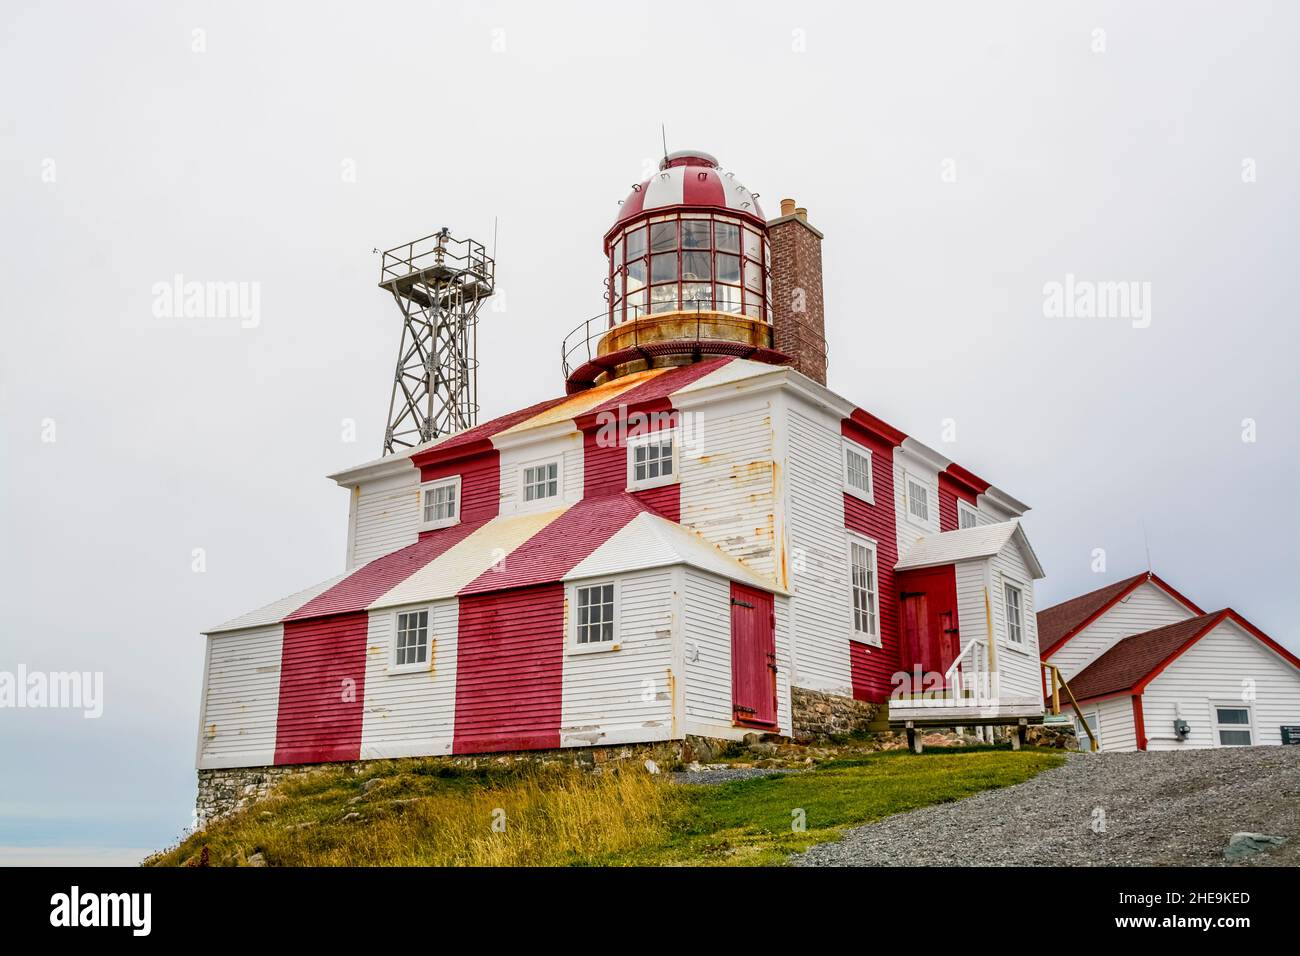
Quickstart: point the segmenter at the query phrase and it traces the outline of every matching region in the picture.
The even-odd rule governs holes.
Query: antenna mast
[[[470,239],[457,240],[445,226],[436,233],[383,252],[379,286],[391,293],[403,316],[403,328],[382,451],[384,456],[473,426],[478,420],[476,330],[481,303],[493,293],[495,264],[482,244]]]

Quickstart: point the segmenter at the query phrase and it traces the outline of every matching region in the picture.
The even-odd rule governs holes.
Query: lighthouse
[[[820,233],[807,224],[806,212],[789,199],[781,201],[782,215],[769,223],[757,196],[707,151],[685,150],[665,155],[654,175],[632,187],[602,241],[607,259],[606,311],[576,328],[564,342],[565,373],[570,394],[645,369],[691,364],[707,357],[726,356],[795,367],[824,385],[826,357],[822,308]]]

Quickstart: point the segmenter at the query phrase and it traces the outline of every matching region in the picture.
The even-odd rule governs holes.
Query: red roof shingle
[[[1222,610],[1192,618],[1131,636],[1120,641],[1067,682],[1076,700],[1081,701],[1130,690],[1200,633],[1219,623],[1230,611]]]
[[[1128,591],[1149,577],[1149,571],[1138,574],[1037,612],[1037,624],[1039,644],[1045,659],[1058,643],[1095,614],[1123,596]]]

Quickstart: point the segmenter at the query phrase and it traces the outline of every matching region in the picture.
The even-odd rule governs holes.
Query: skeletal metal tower
[[[403,328],[383,449],[385,455],[473,426],[477,418],[476,349],[478,313],[482,302],[494,292],[494,263],[481,244],[469,239],[457,240],[445,227],[437,233],[384,251],[379,286],[391,292],[403,315]]]

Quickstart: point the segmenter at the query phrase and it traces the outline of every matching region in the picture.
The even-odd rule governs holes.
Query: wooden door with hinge
[[[775,629],[774,598],[770,593],[732,583],[730,604],[731,609],[733,721],[736,725],[775,730],[777,726],[777,667],[775,649]]]

